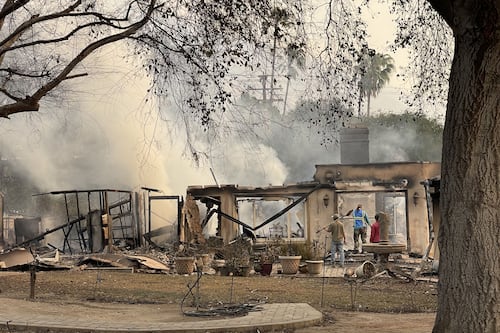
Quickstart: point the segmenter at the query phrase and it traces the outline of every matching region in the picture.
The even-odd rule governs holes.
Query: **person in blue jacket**
[[[362,204],[358,204],[356,209],[353,210],[352,215],[354,219],[353,223],[354,229],[353,237],[354,239],[354,250],[361,254],[362,251],[359,247],[359,239],[361,238],[362,244],[366,243],[367,239],[367,227],[366,225],[370,226],[371,224],[368,217],[366,213],[362,208]]]

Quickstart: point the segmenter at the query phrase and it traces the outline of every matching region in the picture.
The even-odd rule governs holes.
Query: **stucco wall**
[[[308,197],[305,205],[306,215],[306,239],[312,242],[316,241],[321,246],[329,250],[331,240],[327,239],[327,232],[317,232],[330,223],[334,213],[345,214],[359,203],[363,205],[373,223],[373,217],[381,203],[377,201],[377,193],[397,193],[398,198],[404,198],[406,210],[405,215],[407,223],[406,228],[408,247],[408,251],[423,255],[429,243],[429,221],[427,211],[425,189],[421,182],[439,175],[440,171],[440,163],[414,162],[416,163],[390,163],[346,165],[341,164],[317,165],[313,183],[308,184],[304,183],[263,188],[253,188],[249,186],[225,185],[218,187],[190,187],[187,192],[197,196],[211,196],[219,198],[221,202],[221,209],[227,214],[238,217],[235,197],[240,196],[264,196],[279,197],[300,196],[314,190]],[[238,225],[222,217],[220,234],[226,242],[237,236]],[[346,249],[353,249],[352,232],[352,218],[344,218],[347,242]],[[319,184],[320,188],[314,189]]]
[[[440,163],[419,162],[397,163],[360,164],[354,165],[333,164],[329,165],[316,165],[316,172],[314,176],[314,180],[324,183],[332,184],[336,189],[337,193],[342,192],[356,192],[399,191],[406,194],[408,251],[423,255],[429,242],[429,223],[425,190],[421,182],[439,175],[440,171]],[[362,202],[370,217],[375,214],[375,206],[369,202],[374,200],[370,198],[366,204]],[[337,202],[340,211],[346,211],[347,206],[353,206],[354,202],[350,203]],[[346,221],[346,231],[350,231],[350,225]]]

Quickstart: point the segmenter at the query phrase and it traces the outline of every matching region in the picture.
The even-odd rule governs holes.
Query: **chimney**
[[[367,127],[357,127],[353,128],[343,128],[340,133],[341,159],[341,164],[367,164],[370,162],[369,153],[369,131]]]

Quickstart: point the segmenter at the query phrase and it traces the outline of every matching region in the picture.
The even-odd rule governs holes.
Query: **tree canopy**
[[[107,45],[120,41],[127,41],[134,64],[143,67],[150,75],[152,82],[150,92],[157,98],[173,99],[184,117],[207,128],[213,122],[213,128],[235,124],[234,114],[224,112],[236,103],[242,94],[261,92],[257,99],[268,99],[284,112],[298,100],[293,95],[302,94],[321,100],[337,100],[346,109],[353,109],[358,104],[359,92],[351,87],[356,87],[361,77],[357,68],[368,48],[366,25],[362,19],[362,7],[349,0],[320,3],[305,1],[233,1],[211,2],[198,0],[190,1],[131,0],[119,4],[112,2],[69,0],[46,4],[41,0],[4,1],[0,16],[0,32],[3,37],[0,47],[0,70],[4,73],[1,93],[0,116],[7,117],[15,113],[38,111],[43,100],[53,101],[69,79],[80,80],[92,75],[88,68],[90,56]],[[444,45],[440,54],[425,54],[434,50],[424,38],[416,38],[408,32],[423,21],[430,24],[439,23],[438,15],[428,18],[429,8],[423,10],[418,20],[408,20],[407,10],[414,4],[410,1],[400,4],[407,7],[392,7],[402,27],[393,47],[415,45],[420,51],[415,53],[419,60],[414,62],[419,77],[428,70],[447,73],[443,66],[426,66],[421,63],[431,55],[443,59],[450,55]],[[432,85],[422,84],[416,88],[422,97]],[[435,99],[446,93],[446,85],[443,79],[441,95],[432,94]],[[295,93],[288,93],[290,86],[296,87]]]
[[[148,2],[132,1],[126,6],[119,8],[108,8],[101,3],[94,1],[71,1],[53,2],[22,0],[5,0],[0,11],[0,31],[1,35],[0,48],[0,92],[2,96],[0,108],[0,117],[8,117],[14,113],[39,111],[41,99],[46,99],[55,94],[55,90],[65,81],[78,78],[88,74],[82,66],[85,59],[94,52],[104,46],[127,38],[134,34],[148,22],[153,13],[161,7],[155,0]]]
[[[370,151],[370,157],[371,161],[376,162],[408,161],[424,161],[441,162],[443,125],[436,120],[425,115],[414,114],[410,113],[404,113],[402,114],[382,114],[362,119],[369,129],[371,146]]]
[[[382,89],[390,80],[390,76],[394,69],[394,60],[391,56],[387,54],[375,53],[374,55],[368,56],[366,65],[362,68],[362,72],[359,84],[360,90],[360,98],[365,97],[367,98],[366,116],[370,116],[370,103],[371,97],[376,97]]]

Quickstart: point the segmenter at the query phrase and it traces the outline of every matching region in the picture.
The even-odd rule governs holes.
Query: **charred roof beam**
[[[255,227],[252,227],[236,218],[223,212],[219,209],[218,213],[229,220],[242,226],[250,230],[255,231],[259,229],[272,222],[278,218],[282,216],[297,205],[304,200],[311,194],[317,190],[326,186],[323,184],[319,184],[314,188],[307,193],[302,195],[302,196],[292,203],[284,208],[280,211],[274,215],[267,219],[259,225]]]

